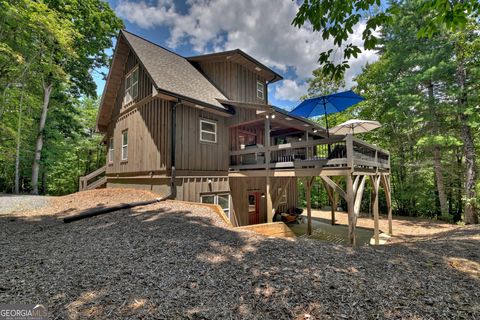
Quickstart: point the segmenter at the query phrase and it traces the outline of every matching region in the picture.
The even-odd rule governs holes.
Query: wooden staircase
[[[105,175],[106,171],[106,166],[104,166],[87,175],[79,178],[79,191],[89,190],[104,187],[106,184],[107,180]]]

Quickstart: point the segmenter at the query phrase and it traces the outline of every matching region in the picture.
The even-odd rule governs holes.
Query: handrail
[[[87,175],[83,176],[84,179],[89,180],[105,172],[106,172],[106,166],[104,166],[92,172]]]
[[[341,141],[345,141],[345,137],[334,137],[330,138],[317,140],[301,141],[297,142],[293,142],[277,145],[272,146],[268,149],[271,151],[275,151],[283,149],[291,149],[307,147],[311,147],[319,145],[324,145],[336,143]]]
[[[327,138],[327,139],[293,142],[265,147],[252,148],[230,151],[229,156],[239,156],[253,154],[257,155],[263,153],[262,159],[262,163],[250,163],[246,164],[236,163],[238,160],[231,163],[231,169],[246,169],[272,167],[280,167],[290,165],[294,162],[300,165],[313,165],[318,161],[318,165],[325,164],[325,160],[332,159],[322,156],[320,159],[318,152],[322,153],[317,149],[310,149],[317,150],[315,153],[309,149],[317,146],[334,145],[340,143],[344,145],[344,153],[336,154],[335,159],[343,159],[341,163],[352,169],[355,165],[386,169],[390,168],[390,154],[388,151],[366,142],[351,135],[346,135]],[[283,153],[279,156],[289,160],[282,160],[278,161],[278,156],[272,156],[277,152],[287,152],[286,157]],[[306,149],[305,154],[301,153],[299,159],[297,151],[302,149]],[[272,163],[266,162],[267,158],[272,159]],[[330,146],[327,153],[330,154]],[[329,165],[334,163],[330,160]]]
[[[91,183],[89,183],[89,181],[105,173],[106,173],[106,166],[104,166],[86,175],[79,178],[79,191],[81,191],[95,188],[101,185],[106,182],[106,178],[104,177],[101,178],[96,180]],[[101,183],[98,181],[102,181]]]
[[[352,136],[353,143],[354,142],[361,144],[370,148],[381,152],[387,154],[385,155],[390,155],[389,151],[383,149],[377,146],[373,145],[358,138],[354,136]]]

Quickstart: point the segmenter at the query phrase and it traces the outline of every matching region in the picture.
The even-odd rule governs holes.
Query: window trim
[[[138,66],[133,67],[125,76],[124,88],[124,92],[123,105],[127,105],[135,100],[138,96],[138,92],[139,92],[138,88],[139,78],[139,70]],[[127,92],[129,89],[132,90],[132,95],[130,95],[130,99],[131,100],[127,101]],[[127,80],[130,76],[132,78],[131,82],[130,87],[127,88]],[[134,84],[133,82],[133,75],[136,71],[137,73],[137,80]],[[133,86],[136,85],[137,87],[136,95],[134,97],[133,94]]]
[[[224,209],[223,207],[222,210],[228,218],[229,219],[231,219],[231,194],[228,192],[218,192],[216,193],[210,193],[200,194],[200,203],[204,203],[203,200],[202,202],[203,197],[213,197],[214,201],[213,200],[214,203],[212,204],[218,205],[221,207],[218,200],[219,198],[219,196],[228,196],[228,207]],[[210,204],[208,203],[206,203],[206,204]]]
[[[216,122],[209,120],[203,119],[199,119],[200,121],[200,127],[199,125],[200,133],[200,137],[199,137],[201,142],[212,143],[217,143],[217,135],[218,131],[217,122]],[[203,123],[212,124],[214,127],[214,132],[208,131],[209,130],[204,130],[202,129],[202,125]],[[202,133],[214,134],[214,141],[202,139]]]
[[[259,80],[257,80],[256,85],[256,95],[257,99],[262,100],[266,99],[265,98],[265,84]],[[259,89],[259,85],[261,86],[261,90]],[[261,96],[259,94],[260,92]]]
[[[126,161],[128,160],[128,129],[123,131],[122,132],[122,144],[121,155],[121,159],[122,161]],[[125,134],[127,138],[127,142],[125,145],[124,142],[124,138]],[[125,151],[126,149],[126,153]]]
[[[114,138],[112,137],[109,138],[108,153],[108,163],[110,164],[114,162]]]

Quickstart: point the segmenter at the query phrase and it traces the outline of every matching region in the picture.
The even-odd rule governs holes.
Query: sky
[[[269,85],[269,103],[290,110],[299,103],[299,97],[307,93],[307,81],[313,70],[319,67],[317,62],[320,52],[334,47],[330,40],[322,40],[321,33],[313,32],[309,27],[295,28],[291,23],[298,9],[298,3],[290,0],[189,0],[185,1],[169,0],[108,0],[111,6],[119,17],[123,19],[127,30],[184,56],[190,56],[239,48],[274,70],[283,76],[284,80]],[[362,53],[355,59],[350,59],[350,68],[345,74],[346,90],[355,84],[353,78],[360,73],[364,64],[377,60],[378,56],[374,51],[366,51],[362,49]],[[354,34],[348,40],[362,48],[361,34],[365,26],[361,21],[354,29]],[[94,76],[98,87],[98,94],[103,93],[104,81],[97,72]]]

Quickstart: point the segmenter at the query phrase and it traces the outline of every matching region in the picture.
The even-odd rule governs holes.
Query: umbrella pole
[[[328,119],[326,109],[326,104],[325,97],[323,97],[324,111],[326,124],[327,138],[329,138],[329,134]],[[331,147],[330,142],[327,146],[328,150],[328,157],[330,156],[331,152]]]

